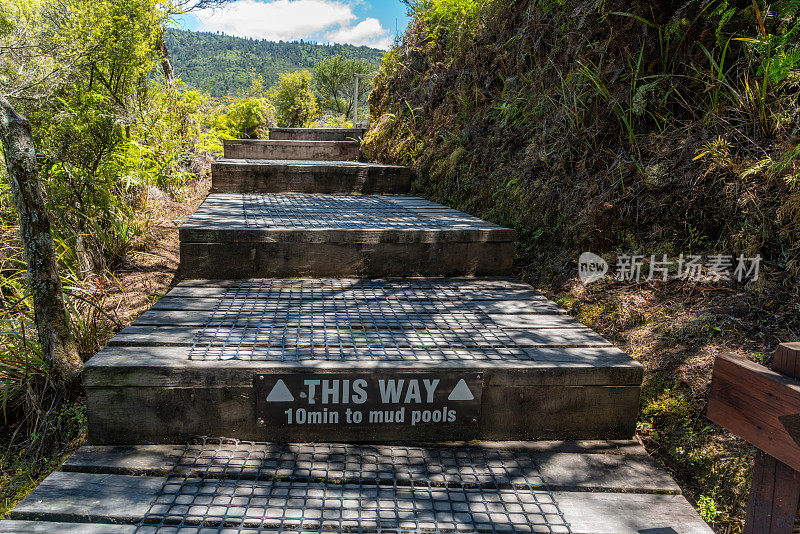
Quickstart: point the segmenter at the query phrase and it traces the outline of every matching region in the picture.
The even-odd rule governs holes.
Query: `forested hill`
[[[338,44],[325,45],[300,42],[279,42],[241,38],[211,33],[169,29],[167,36],[167,44],[172,57],[176,73],[189,87],[209,93],[212,97],[221,97],[235,94],[249,87],[252,73],[263,75],[265,87],[273,85],[277,80],[279,74],[290,71],[314,68],[318,62],[333,55],[342,54],[345,58],[365,60],[378,65],[385,51],[368,47]]]

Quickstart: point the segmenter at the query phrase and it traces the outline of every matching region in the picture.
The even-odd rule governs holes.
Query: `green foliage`
[[[345,115],[335,115],[327,114],[320,117],[311,123],[310,127],[315,128],[353,128],[353,124]]]
[[[313,76],[310,70],[281,74],[278,86],[274,89],[273,100],[275,106],[278,125],[282,127],[307,127],[318,114],[318,105],[313,86]]]
[[[262,77],[258,75],[252,75],[249,90],[245,93],[238,96],[225,97],[223,104],[213,110],[209,123],[214,135],[219,138],[255,139],[268,137],[268,128],[276,126],[275,111],[264,90]]]
[[[689,3],[681,10],[663,4],[655,11],[642,3],[570,1],[554,3],[525,0],[510,6],[497,0],[469,4],[433,0],[415,3],[414,21],[402,45],[386,53],[371,97],[373,126],[364,138],[367,155],[415,166],[423,192],[486,216],[513,222],[522,237],[544,228],[539,244],[519,247],[533,256],[523,258],[550,266],[534,274],[546,280],[567,268],[562,246],[574,252],[589,246],[610,252],[630,245],[659,247],[666,238],[673,248],[719,247],[767,257],[790,267],[791,280],[800,270],[800,195],[791,193],[800,177],[797,90],[800,68],[793,59],[799,47],[797,1]],[[441,163],[462,146],[468,153],[453,165]],[[718,139],[729,146],[724,157],[710,146]],[[702,185],[688,179],[701,176]]]
[[[362,46],[358,47],[344,44],[323,45],[306,42],[275,42],[241,38],[217,34],[169,29],[166,33],[166,44],[170,51],[176,72],[188,86],[209,94],[215,98],[242,94],[247,91],[253,74],[263,77],[266,86],[274,86],[278,81],[280,73],[313,69],[322,61],[329,57],[340,56],[347,60],[371,65],[373,70],[379,63],[384,51]]]
[[[428,39],[439,39],[443,32],[452,33],[473,24],[487,2],[483,0],[418,0],[413,6],[414,17],[426,28]]]
[[[109,325],[102,311],[102,290],[110,277],[107,271],[123,263],[131,250],[142,246],[147,238],[150,213],[147,198],[154,186],[172,194],[186,181],[203,172],[208,152],[217,147],[205,119],[211,107],[206,97],[178,83],[173,86],[160,81],[158,41],[166,17],[157,0],[0,0],[3,23],[0,39],[0,89],[31,122],[42,184],[50,214],[72,328],[81,356],[89,358],[107,338]],[[7,456],[0,455],[0,475],[15,484],[17,475],[29,473],[24,466],[61,450],[82,431],[83,423],[72,411],[76,405],[52,379],[37,342],[16,211],[12,202],[5,163],[0,155],[0,328],[0,407],[11,434],[7,434]]]
[[[354,100],[354,74],[371,74],[376,70],[373,64],[364,60],[348,59],[341,55],[335,55],[320,62],[314,70],[314,75],[316,82],[316,87],[321,96],[323,109],[348,117],[352,116]],[[364,103],[367,96],[372,88],[371,80],[363,78],[359,81],[359,92],[358,99],[359,103]]]
[[[698,417],[705,409],[702,401],[684,386],[669,377],[649,379],[644,386],[639,421],[639,435],[647,442],[663,448],[669,457],[671,466],[679,471],[683,478],[690,480],[692,490],[698,489],[697,508],[703,518],[712,524],[723,525],[733,523],[732,516],[738,512],[737,508],[747,494],[747,477],[752,459],[740,451],[733,455],[715,446],[716,427],[710,424],[702,417]]]
[[[12,29],[12,25],[8,17],[4,12],[0,12],[0,36],[9,33]]]
[[[5,42],[40,52],[35,59],[26,55],[6,56],[7,63],[38,74],[2,79],[12,94],[28,86],[38,98],[19,101],[20,110],[32,123],[43,185],[47,192],[48,204],[55,216],[57,234],[70,244],[67,260],[81,264],[81,271],[102,270],[122,262],[127,251],[143,236],[146,218],[142,218],[146,189],[153,185],[171,193],[196,174],[193,161],[194,155],[214,148],[202,123],[206,98],[180,85],[168,86],[152,76],[159,63],[158,41],[164,16],[155,0],[134,0],[129,2],[72,0],[64,4],[69,11],[59,15],[52,10],[61,5],[42,0],[30,4],[17,0],[1,0],[12,3],[18,16],[13,33]],[[52,71],[52,65],[64,61],[64,43],[80,43],[79,60]],[[52,31],[44,31],[30,18],[37,13],[51,17]]]
[[[252,98],[250,99],[235,99],[227,104],[227,112],[221,115],[215,123],[216,127],[223,132],[223,136],[239,139],[249,139],[266,138],[270,127],[275,125],[275,110],[266,98]]]
[[[74,452],[86,437],[86,420],[85,407],[82,403],[74,402],[59,407],[48,419],[49,425],[31,436],[27,447],[21,451],[4,448],[0,453],[0,514],[4,516],[26,495],[48,475],[59,468],[66,458]],[[54,442],[60,445],[53,448]]]
[[[4,424],[14,420],[25,407],[30,380],[43,380],[46,375],[47,368],[37,344],[35,327],[24,312],[30,312],[30,303],[28,299],[25,281],[25,265],[12,259],[3,262],[3,275],[0,279],[0,288],[2,292],[3,314],[0,318],[0,382],[0,407]],[[2,251],[4,255],[17,252],[7,245]]]
[[[29,103],[24,102],[21,110],[32,121],[42,180],[48,193],[49,206],[57,211],[57,220],[65,232],[85,241],[86,247],[75,249],[84,252],[84,262],[99,268],[119,260],[119,251],[105,247],[120,238],[114,234],[120,214],[138,206],[140,188],[132,187],[147,169],[138,167],[141,161],[151,163],[156,152],[170,147],[158,147],[135,162],[128,158],[138,148],[141,153],[151,129],[140,120],[152,107],[164,102],[157,90],[148,95],[146,81],[156,62],[156,40],[161,22],[161,14],[152,0],[138,0],[122,3],[111,1],[90,2],[81,0],[70,5],[74,11],[59,29],[55,42],[67,39],[85,44],[89,60],[71,66],[70,75],[51,88],[42,86],[44,99]],[[170,113],[168,104],[160,113]],[[154,163],[163,167],[163,161]]]
[[[206,97],[194,91],[188,90],[181,86],[171,87],[161,82],[154,82],[149,87],[147,97],[139,111],[139,119],[130,127],[130,135],[119,154],[120,168],[117,172],[121,183],[127,189],[142,189],[152,185],[170,193],[181,187],[186,181],[197,177],[193,165],[197,155],[216,149],[215,141],[202,120],[210,107]]]
[[[698,499],[697,504],[701,516],[706,522],[712,523],[716,521],[722,513],[718,508],[717,504],[713,497],[703,494]]]
[[[31,432],[31,436],[22,436],[21,441],[27,442],[24,456],[35,458],[40,454],[47,454],[54,441],[63,443],[74,438],[76,427],[69,423],[67,429],[63,425],[61,410],[71,409],[61,405],[60,392],[50,382],[48,366],[39,348],[33,317],[32,300],[27,281],[26,265],[22,257],[21,245],[16,237],[11,238],[14,229],[4,226],[0,230],[4,244],[0,251],[0,421],[17,429]],[[75,272],[65,269],[62,276],[62,284],[67,294],[79,297],[71,300],[73,331],[79,341],[86,340],[91,333],[98,330],[97,314],[87,313],[88,308],[97,309],[90,287],[79,279]],[[98,337],[94,335],[90,351],[80,351],[85,359],[98,349]],[[62,257],[65,251],[63,242],[56,241],[57,251]],[[0,454],[0,472],[6,459]]]

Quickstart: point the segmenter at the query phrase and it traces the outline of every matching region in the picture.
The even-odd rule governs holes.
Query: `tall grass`
[[[411,165],[416,171],[415,189],[422,195],[515,228],[519,236],[515,263],[532,283],[558,290],[572,285],[575,258],[584,250],[614,254],[733,253],[763,257],[760,280],[724,290],[773,304],[800,294],[800,0],[714,0],[699,2],[492,0],[472,3],[476,10],[461,14],[458,0],[415,2],[414,20],[401,43],[385,56],[371,98],[372,126],[365,136],[365,152],[380,160]],[[747,483],[746,461],[717,460],[731,452],[725,443],[710,462],[693,457],[699,441],[669,427],[666,418],[685,424],[687,417],[702,421],[704,397],[702,377],[711,370],[692,348],[665,365],[655,353],[643,353],[651,378],[663,372],[669,383],[690,381],[685,404],[663,403],[664,420],[643,414],[653,430],[651,446],[682,453],[667,460],[688,488],[699,489],[698,507],[725,532],[737,532],[740,488]],[[763,326],[747,343],[769,343],[767,334],[780,319],[767,313]],[[652,397],[673,398],[666,383],[654,383]],[[672,374],[673,364],[686,371],[679,380]],[[660,403],[646,398],[645,407]],[[720,437],[718,428],[707,435]]]

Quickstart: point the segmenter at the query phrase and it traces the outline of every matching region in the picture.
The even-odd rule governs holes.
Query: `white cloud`
[[[326,34],[325,39],[332,42],[345,43],[370,46],[377,48],[388,49],[392,39],[388,30],[382,26],[379,20],[375,18],[367,18],[354,26],[347,26]]]
[[[290,41],[302,39],[323,42],[347,43],[359,46],[364,45],[387,50],[392,43],[392,34],[375,18],[366,18],[360,21],[353,11],[353,7],[362,4],[364,0],[237,0],[221,8],[204,10],[191,14],[201,31],[220,31],[230,35],[261,39]]]
[[[348,4],[331,0],[278,0],[272,1],[240,0],[220,9],[199,11],[195,14],[201,23],[201,29],[208,31],[221,31],[231,35],[272,40],[287,40],[306,39],[337,26],[343,27],[348,26],[357,18]]]

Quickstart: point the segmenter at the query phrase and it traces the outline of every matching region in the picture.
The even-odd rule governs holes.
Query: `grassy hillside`
[[[249,88],[252,74],[261,75],[268,88],[277,82],[279,74],[304,69],[312,69],[323,59],[340,54],[346,58],[364,60],[377,65],[385,52],[364,46],[359,47],[339,44],[323,45],[300,42],[278,42],[241,38],[211,33],[169,29],[166,38],[167,45],[173,60],[176,73],[189,87],[200,90],[216,97],[238,94]]]
[[[751,449],[704,418],[710,367],[716,353],[731,351],[767,364],[777,342],[800,340],[797,312],[800,276],[800,164],[798,158],[800,63],[798,1],[775,2],[722,0],[678,2],[491,0],[430,0],[420,3],[403,43],[385,56],[371,99],[373,125],[366,137],[366,149],[374,159],[413,166],[417,176],[413,187],[422,195],[519,230],[516,264],[519,275],[553,294],[576,317],[601,332],[642,362],[647,371],[638,433],[651,451],[675,473],[687,494],[719,532],[740,531],[750,472]],[[762,256],[760,278],[749,283],[676,280],[675,264],[668,282],[645,280],[651,255],[677,259],[680,254]],[[586,250],[601,254],[613,268],[624,255],[644,255],[641,282],[607,281],[585,286],[576,280],[578,255]]]

